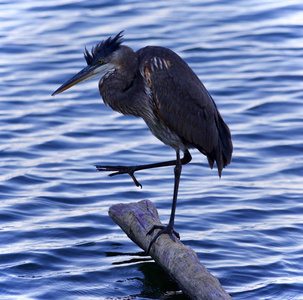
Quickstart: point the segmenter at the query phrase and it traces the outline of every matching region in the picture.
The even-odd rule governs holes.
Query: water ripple
[[[224,118],[231,128],[235,148],[232,164],[225,169],[219,181],[216,170],[209,170],[206,160],[198,151],[193,151],[193,161],[183,169],[175,229],[180,232],[183,242],[194,249],[201,260],[235,299],[302,299],[303,215],[302,195],[303,157],[303,111],[302,32],[303,6],[299,0],[242,2],[236,1],[191,1],[186,4],[176,1],[141,2],[137,1],[52,1],[45,3],[35,0],[30,2],[2,1],[0,14],[2,19],[1,40],[0,151],[0,282],[0,299],[103,299],[184,299],[178,288],[165,273],[135,246],[108,217],[108,209],[112,204],[150,199],[155,202],[163,222],[169,220],[174,171],[170,168],[139,172],[138,179],[143,185],[142,190],[136,188],[129,176],[109,177],[96,171],[94,164],[146,163],[172,159],[174,151],[161,144],[150,133],[142,120],[118,115],[103,104],[95,81],[77,86],[59,96],[49,96],[59,85],[85,65],[82,53],[85,46],[89,48],[97,42],[124,29],[126,44],[137,49],[149,44],[166,46],[178,52],[194,70],[212,94]]]

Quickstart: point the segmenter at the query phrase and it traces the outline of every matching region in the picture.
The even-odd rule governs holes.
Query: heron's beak
[[[79,83],[85,81],[89,80],[95,77],[100,75],[98,71],[97,73],[96,70],[97,66],[87,66],[74,76],[65,83],[58,88],[52,95],[53,96],[54,96],[62,92]]]

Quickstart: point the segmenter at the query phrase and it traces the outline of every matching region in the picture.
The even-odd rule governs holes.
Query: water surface
[[[1,24],[0,141],[0,299],[184,299],[184,295],[159,267],[134,244],[108,216],[108,208],[115,203],[149,199],[154,202],[164,223],[169,220],[173,183],[173,167],[138,172],[138,180],[144,185],[142,190],[136,188],[130,178],[125,176],[111,178],[94,170],[94,164],[148,163],[172,159],[175,153],[152,136],[142,120],[120,115],[104,105],[99,95],[96,80],[75,87],[55,97],[50,96],[63,82],[86,65],[81,52],[102,40],[125,29],[125,43],[136,50],[147,45],[160,45],[173,49],[192,67],[212,95],[231,130],[234,144],[233,164],[224,169],[222,179],[218,178],[216,170],[209,170],[205,156],[193,150],[193,162],[183,167],[175,229],[180,232],[182,241],[196,251],[201,261],[235,299],[303,299],[303,207],[302,203],[303,147],[303,73],[302,68],[303,46],[303,4],[299,1],[187,1],[153,1],[149,3],[138,1],[10,1],[0,3]]]

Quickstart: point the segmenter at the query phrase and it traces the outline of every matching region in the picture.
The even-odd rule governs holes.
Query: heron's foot
[[[141,187],[142,189],[142,186],[138,181],[134,175],[134,173],[137,169],[136,170],[136,166],[120,166],[96,165],[97,170],[100,171],[115,172],[108,175],[111,177],[116,175],[125,174],[129,174],[132,179],[137,187]]]
[[[160,229],[160,231],[154,236],[149,245],[148,249],[146,253],[148,254],[150,250],[152,245],[157,239],[160,235],[164,234],[168,234],[171,238],[172,240],[176,242],[177,238],[180,239],[180,237],[179,233],[174,230],[170,225],[166,226],[162,225],[154,225],[147,233],[147,235],[152,233],[155,229]]]

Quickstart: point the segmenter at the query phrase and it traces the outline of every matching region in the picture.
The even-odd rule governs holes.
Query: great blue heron
[[[174,231],[174,222],[179,184],[182,166],[190,162],[192,158],[188,149],[196,148],[207,157],[210,168],[216,163],[220,177],[223,168],[230,163],[233,149],[230,132],[228,127],[223,120],[212,98],[202,83],[190,67],[173,51],[164,47],[148,46],[135,52],[130,47],[122,45],[123,39],[122,31],[113,38],[111,37],[93,47],[90,53],[85,47],[84,56],[87,63],[86,67],[56,90],[52,95],[62,92],[76,84],[97,77],[101,77],[99,84],[99,90],[105,104],[109,106],[114,110],[126,115],[132,115],[143,119],[152,133],[165,144],[175,149],[176,153],[176,160],[136,166],[119,166],[97,165],[97,170],[115,172],[108,175],[129,174],[136,185],[142,187],[135,177],[134,172],[145,169],[169,166],[175,166],[174,171],[175,175],[173,197],[170,219],[167,226],[156,225],[146,234],[151,234],[154,229],[160,229],[151,241],[147,253],[148,253],[152,245],[161,234],[166,233],[174,240],[180,235]],[[180,156],[181,150],[185,154],[181,160]]]

